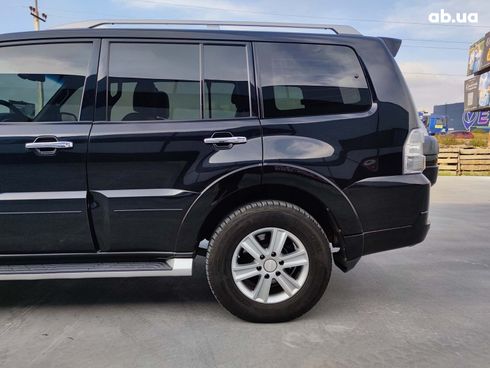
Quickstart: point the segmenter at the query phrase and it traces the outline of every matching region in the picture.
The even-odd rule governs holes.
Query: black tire
[[[206,261],[206,268],[209,285],[218,302],[234,315],[242,319],[252,322],[265,322],[272,323],[288,321],[297,318],[311,309],[321,298],[326,288],[330,278],[332,266],[332,256],[327,238],[323,230],[316,220],[305,211],[299,207],[290,203],[274,200],[264,200],[245,205],[226,217],[215,231],[210,241]],[[308,272],[306,280],[301,288],[287,300],[277,303],[267,304],[252,300],[242,293],[234,282],[231,267],[234,252],[239,243],[249,234],[264,227],[277,227],[288,231],[296,236],[303,244],[308,254],[309,262]]]

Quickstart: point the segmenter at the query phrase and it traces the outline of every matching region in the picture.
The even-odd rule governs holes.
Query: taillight
[[[403,155],[403,174],[410,174],[423,172],[426,166],[426,159],[424,155],[423,149],[424,139],[426,132],[425,128],[417,128],[410,131],[407,138],[404,146]]]

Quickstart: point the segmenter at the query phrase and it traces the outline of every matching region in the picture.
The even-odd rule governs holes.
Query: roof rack
[[[313,29],[324,30],[330,30],[339,35],[360,35],[359,31],[352,27],[347,25],[317,24],[291,23],[269,22],[252,22],[230,21],[187,20],[170,20],[148,19],[109,19],[105,20],[90,20],[73,23],[62,26],[56,27],[56,29],[65,29],[94,28],[109,25],[196,25],[205,26],[210,29],[220,29],[221,26],[244,27],[279,28]]]

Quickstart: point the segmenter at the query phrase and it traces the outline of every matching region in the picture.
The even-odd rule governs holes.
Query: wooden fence
[[[457,147],[441,147],[438,159],[440,171],[448,172],[455,175],[476,174],[481,174],[490,173],[490,148],[479,148]]]

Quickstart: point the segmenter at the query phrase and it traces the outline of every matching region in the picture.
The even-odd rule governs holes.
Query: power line
[[[402,70],[402,74],[407,75],[420,75],[437,76],[441,76],[460,77],[466,77],[466,75],[458,74],[453,74],[437,73],[433,73],[415,72],[403,72]]]
[[[360,22],[369,22],[393,24],[405,24],[409,25],[432,26],[462,27],[483,28],[490,28],[490,25],[451,24],[419,22],[414,22],[399,20],[393,20],[367,19],[343,17],[332,17],[316,16],[301,14],[292,14],[269,12],[249,9],[251,10],[238,9],[222,7],[216,7],[197,5],[189,5],[181,4],[170,1],[148,0],[137,0],[140,2],[151,4],[185,8],[207,9],[212,10],[218,10],[237,13],[245,13],[266,15],[270,15],[301,18],[342,20]],[[467,43],[463,41],[445,41],[443,42]],[[424,40],[408,39],[406,40],[421,41],[427,41],[431,42],[431,40]],[[64,10],[66,12],[77,14],[82,13],[80,12],[68,11]],[[89,12],[84,12],[87,14],[93,15],[98,13]],[[6,6],[18,6],[20,5],[9,4]],[[107,15],[99,13],[97,14],[105,16],[110,16],[108,13]]]
[[[426,39],[416,39],[404,38],[400,38],[404,41],[424,42],[443,43],[455,43],[468,44],[468,45],[474,42],[475,41],[456,41],[444,40]]]
[[[406,24],[429,25],[445,25],[443,24],[437,24],[417,22],[397,21],[390,21],[369,19],[347,18],[335,18],[292,14],[272,13],[249,10],[239,10],[228,8],[212,7],[200,6],[177,4],[172,2],[166,1],[139,0],[139,1],[158,5],[166,5],[174,7],[220,10],[232,12],[249,13],[256,13],[266,15],[274,15],[305,18],[320,19],[325,19],[348,20],[360,22],[372,22],[387,23]],[[115,14],[100,13],[77,11],[72,11],[65,9],[61,9],[57,8],[57,13],[52,13],[52,14],[62,18],[66,17],[65,16],[58,13],[73,14],[77,15],[82,14],[94,15],[106,17],[111,17]],[[425,39],[399,38],[405,41],[437,43],[447,43],[470,44],[475,41],[463,41],[445,40]],[[4,6],[19,7],[23,7],[21,4],[7,4]],[[77,19],[80,17],[67,17],[73,19]],[[461,25],[450,25],[452,26],[461,27]],[[490,26],[475,26],[478,27],[490,27]]]
[[[445,47],[431,46],[413,45],[402,45],[401,48],[402,49],[406,47],[417,48],[431,49],[435,49],[454,50],[463,50],[467,52],[468,52],[468,49],[466,48]]]
[[[138,1],[159,5],[166,5],[176,7],[206,9],[229,11],[229,12],[254,13],[268,15],[274,15],[305,18],[320,19],[353,20],[351,21],[366,22],[375,22],[386,23],[428,25],[445,25],[443,24],[432,24],[417,22],[395,21],[390,21],[369,19],[347,18],[333,18],[313,16],[263,12],[261,11],[245,10],[245,11],[227,8],[200,6],[177,4],[172,2],[166,1],[138,0]],[[56,13],[52,13],[60,18],[79,19],[79,17],[68,17],[57,12],[68,14],[73,14],[80,15],[78,14],[99,15],[105,17],[110,17],[114,16],[111,14],[78,11],[72,11],[58,8]],[[399,38],[404,41],[422,42],[437,43],[445,43],[470,44],[474,41],[461,41],[445,40],[425,39]],[[413,45],[404,45],[404,47],[436,48],[447,49],[460,49],[458,48],[454,48],[432,47]],[[23,7],[22,5],[16,4],[6,4],[6,6],[12,6]],[[453,25],[459,27],[462,25]],[[480,26],[484,28],[488,26]]]
[[[490,25],[448,24],[437,23],[415,22],[392,20],[393,21],[374,19],[344,18],[345,17],[328,17],[305,15],[293,14],[277,13],[254,10],[250,10],[216,7],[178,4],[174,2],[168,1],[142,0],[137,0],[140,2],[158,5],[166,5],[175,7],[190,8],[194,8],[227,11],[227,12],[244,13],[267,15],[272,15],[290,17],[318,19],[328,19],[344,21],[368,22],[412,25],[425,26],[435,26],[458,27],[484,28],[489,29]]]

